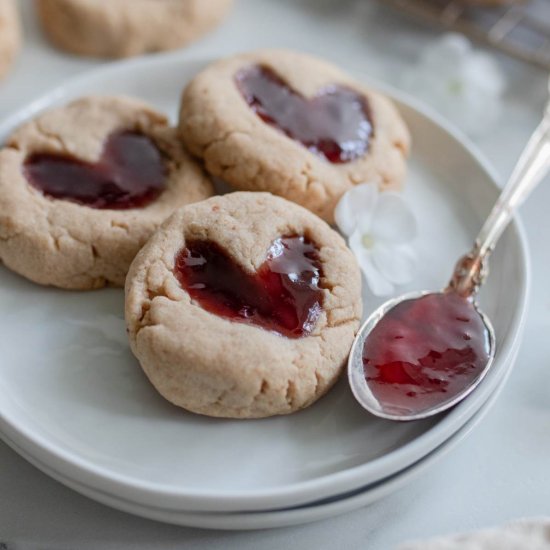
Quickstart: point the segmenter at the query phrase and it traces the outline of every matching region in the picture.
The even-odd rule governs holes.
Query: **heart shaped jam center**
[[[420,404],[429,407],[441,402],[441,395],[451,399],[474,381],[487,363],[489,355],[489,333],[478,311],[470,300],[451,292],[429,294],[417,299],[403,301],[388,311],[367,337],[363,351],[363,361],[366,377],[375,397],[402,410],[410,406],[410,410],[415,410]]]
[[[132,131],[122,131],[110,135],[106,141],[100,160],[96,164],[87,163],[70,156],[45,153],[35,153],[27,158],[24,165],[24,173],[29,183],[45,195],[55,199],[63,199],[97,209],[128,209],[146,206],[156,199],[164,189],[167,170],[160,151],[150,138],[140,133]]]
[[[265,122],[277,128],[291,138],[300,142],[312,152],[333,163],[343,163],[355,160],[366,154],[373,135],[373,127],[369,104],[364,96],[347,87],[336,85],[327,86],[312,98],[306,98],[292,89],[277,75],[270,69],[260,66],[253,66],[242,70],[236,76],[236,83],[242,95],[254,112]]]
[[[175,273],[181,285],[202,308],[217,315],[239,322],[250,323],[291,338],[297,338],[308,335],[313,329],[322,310],[323,291],[320,287],[321,265],[316,246],[300,235],[276,239],[267,252],[267,258],[255,274],[247,272],[239,265],[216,243],[209,241],[188,241],[176,258]]]

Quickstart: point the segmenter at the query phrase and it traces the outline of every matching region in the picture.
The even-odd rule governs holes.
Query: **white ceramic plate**
[[[142,505],[122,499],[114,495],[105,493],[66,478],[41,464],[11,443],[12,447],[38,467],[62,483],[91,498],[120,510],[148,518],[173,524],[209,529],[240,530],[263,529],[289,526],[312,522],[349,512],[368,505],[400,489],[423,473],[460,443],[484,417],[499,394],[510,371],[518,351],[519,345],[507,366],[507,373],[496,389],[473,417],[457,432],[425,457],[407,468],[385,479],[345,494],[308,505],[291,508],[253,512],[225,512],[217,513],[177,511]]]
[[[490,396],[504,376],[522,329],[528,289],[528,262],[523,233],[516,222],[507,231],[492,259],[492,274],[481,296],[482,307],[494,321],[498,346],[494,368],[471,397],[444,416],[416,423],[398,424],[373,418],[355,403],[344,380],[319,403],[293,416],[251,421],[214,420],[180,411],[160,398],[145,379],[128,349],[122,318],[123,292],[112,289],[88,293],[66,292],[38,287],[0,267],[0,395],[0,432],[23,453],[63,479],[142,506],[159,507],[177,512],[266,510],[295,506],[351,491],[393,475],[425,457],[464,426]],[[402,96],[393,93],[415,139],[406,194],[420,220],[418,244],[422,264],[414,281],[402,290],[443,287],[457,258],[469,248],[476,231],[498,193],[493,175],[479,153],[453,130]],[[0,140],[35,113],[76,96],[92,93],[124,93],[142,97],[175,116],[182,87],[206,62],[178,54],[111,65],[58,88],[0,125]],[[365,294],[365,315],[381,303]]]

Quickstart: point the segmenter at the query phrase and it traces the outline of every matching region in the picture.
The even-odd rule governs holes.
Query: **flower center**
[[[373,248],[373,247],[375,243],[374,238],[368,233],[366,233],[362,235],[361,242],[364,248],[369,249]]]
[[[448,82],[448,88],[450,93],[454,95],[458,95],[462,93],[463,89],[463,84],[460,80],[456,79],[453,79]]]

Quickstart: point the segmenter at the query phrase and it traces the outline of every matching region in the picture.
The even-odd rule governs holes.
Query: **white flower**
[[[348,243],[356,258],[370,288],[376,296],[390,295],[394,290],[394,285],[408,283],[413,276],[416,264],[416,256],[414,250],[410,244],[416,236],[417,229],[416,220],[401,195],[393,192],[379,192],[376,184],[364,183],[354,187],[343,195],[335,209],[335,220],[339,229],[348,239]]]
[[[501,111],[501,102],[505,87],[505,79],[499,66],[491,55],[478,50],[474,50],[470,41],[460,34],[448,33],[427,47],[421,55],[419,61],[405,72],[401,84],[406,90],[419,97],[469,134],[479,134],[490,131]]]

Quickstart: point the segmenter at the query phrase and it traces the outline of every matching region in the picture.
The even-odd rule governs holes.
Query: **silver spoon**
[[[353,344],[348,361],[348,377],[353,394],[360,404],[374,415],[391,420],[406,421],[421,419],[440,413],[455,405],[472,392],[486,375],[493,362],[496,344],[493,327],[488,317],[479,310],[475,298],[488,273],[487,259],[517,209],[550,170],[550,100],[542,121],[533,134],[515,166],[511,176],[479,233],[472,250],[458,261],[448,287],[440,292],[413,292],[390,300],[373,312],[360,329]],[[471,305],[479,315],[486,330],[485,335],[487,352],[484,366],[477,371],[476,377],[450,396],[443,393],[432,396],[429,404],[422,400],[406,399],[406,404],[398,404],[376,389],[373,379],[367,380],[363,358],[363,351],[368,337],[389,312],[398,305],[402,309],[410,306],[405,301],[419,302],[423,297],[434,296],[435,300],[449,292],[471,301]],[[378,332],[373,335],[373,339],[377,337]]]

